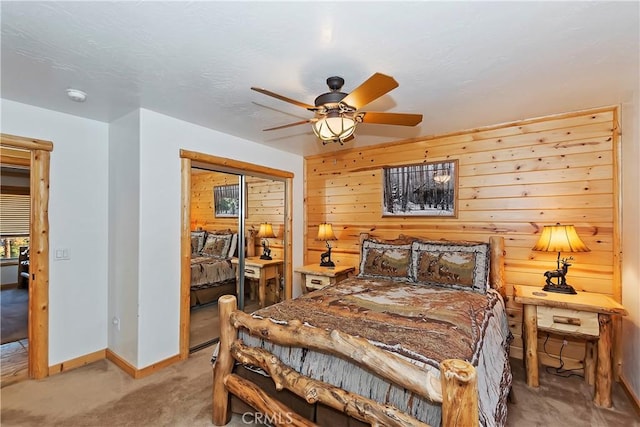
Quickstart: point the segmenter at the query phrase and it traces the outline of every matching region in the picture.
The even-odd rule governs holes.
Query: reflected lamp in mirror
[[[260,257],[260,259],[268,260],[272,259],[271,255],[271,251],[269,248],[269,243],[268,239],[276,237],[271,224],[269,223],[261,223],[258,232],[257,237],[261,238],[262,240],[263,253]]]
[[[439,184],[444,184],[451,180],[451,175],[447,172],[445,171],[441,171],[433,174],[433,180]]]
[[[327,267],[335,267],[334,261],[331,261],[331,246],[329,242],[332,240],[338,240],[334,233],[331,224],[325,223],[319,224],[318,234],[316,240],[325,241],[327,247],[327,251],[321,254],[321,261],[320,266]]]
[[[543,289],[545,291],[569,294],[575,294],[577,293],[573,287],[567,284],[566,277],[570,263],[571,257],[561,259],[561,252],[588,252],[590,250],[578,235],[573,225],[562,225],[558,223],[550,227],[545,225],[538,241],[532,250],[536,251],[551,252],[557,252],[557,266],[556,270],[551,270],[544,273],[546,279],[546,283]]]

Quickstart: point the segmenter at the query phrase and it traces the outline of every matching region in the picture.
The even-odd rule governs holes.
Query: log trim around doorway
[[[2,150],[9,149],[25,150],[30,152],[30,184],[31,206],[30,246],[29,315],[28,339],[29,343],[29,361],[28,366],[29,378],[40,379],[49,376],[48,360],[49,345],[49,223],[48,216],[50,169],[50,153],[53,149],[53,142],[35,139],[1,133],[0,138],[0,146]],[[12,158],[3,156],[2,163],[11,164]],[[21,156],[17,156],[15,161],[20,161]]]

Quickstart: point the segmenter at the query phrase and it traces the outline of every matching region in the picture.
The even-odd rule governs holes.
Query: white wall
[[[623,358],[622,377],[635,395],[636,399],[640,399],[640,223],[640,166],[640,91],[636,90],[628,101],[623,103],[621,108],[622,184],[622,303],[630,314],[622,319],[622,334]]]
[[[185,149],[238,160],[287,171],[294,173],[293,252],[293,267],[302,264],[303,232],[303,157],[273,149],[147,110],[140,110],[140,216],[139,313],[139,352],[137,366],[142,368],[158,361],[175,355],[179,352],[180,276],[180,239],[181,175],[179,149]]]
[[[107,342],[107,253],[108,124],[103,123],[1,99],[1,132],[10,134],[53,141],[54,147],[51,156],[49,216],[50,234],[49,335],[49,365],[56,364],[106,348]],[[55,249],[68,248],[71,259],[67,261],[54,261],[53,256]]]
[[[109,130],[109,257],[108,314],[109,326],[108,348],[135,367],[138,357],[138,348],[139,262],[139,252],[140,170],[140,128],[139,109],[110,123]]]
[[[138,369],[179,354],[180,230],[180,148],[294,172],[293,266],[301,265],[303,242],[303,158],[214,131],[147,110],[136,111],[109,124],[88,120],[2,99],[2,132],[52,141],[50,204],[49,212],[51,254],[58,248],[67,248],[72,256],[70,261],[50,261],[50,304],[49,365],[61,363],[108,347]],[[113,317],[120,317],[120,331],[112,323]]]

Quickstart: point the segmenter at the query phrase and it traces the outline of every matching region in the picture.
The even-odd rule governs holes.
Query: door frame
[[[293,217],[293,173],[250,163],[182,149],[180,153],[181,165],[181,259],[180,312],[180,359],[187,359],[189,355],[190,307],[190,275],[191,241],[190,237],[191,227],[191,171],[193,164],[218,171],[272,177],[285,181],[285,201],[286,209],[284,221],[284,253],[285,299],[290,299],[292,295],[292,233]]]
[[[30,151],[30,195],[31,203],[29,265],[30,276],[29,281],[28,338],[29,342],[28,357],[28,378],[39,379],[49,376],[48,356],[49,350],[49,226],[48,213],[49,197],[50,153],[53,149],[53,142],[1,133],[0,138],[0,147],[26,150]],[[3,156],[3,163],[10,164],[12,158]]]

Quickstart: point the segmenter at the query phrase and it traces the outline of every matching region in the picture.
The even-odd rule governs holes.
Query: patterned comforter
[[[497,292],[490,290],[486,294],[379,279],[371,279],[354,277],[333,286],[256,311],[253,316],[268,318],[280,323],[295,319],[312,326],[329,330],[338,329],[352,335],[366,338],[374,345],[395,353],[439,377],[439,361],[450,358],[466,359],[476,367],[478,375],[480,421],[483,426],[505,425],[506,419],[506,400],[511,383],[508,349],[511,336],[508,327],[503,300]],[[440,425],[441,408],[360,368],[346,360],[306,349],[286,348],[262,341],[245,333],[240,336],[248,345],[265,347],[298,372],[381,402],[389,403],[423,421],[433,425]]]
[[[198,290],[213,287],[224,282],[235,278],[235,268],[229,259],[222,259],[205,256],[196,256],[191,259],[191,290]]]

